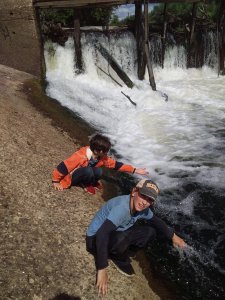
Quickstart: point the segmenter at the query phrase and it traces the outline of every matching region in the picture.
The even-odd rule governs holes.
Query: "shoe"
[[[122,274],[128,277],[133,277],[135,274],[135,272],[132,266],[129,262],[124,262],[112,259],[111,260],[111,261],[118,271]]]
[[[134,259],[135,257],[136,259],[136,252],[130,251],[128,251],[128,255],[129,257]]]
[[[129,248],[127,253],[128,257],[132,258],[136,258],[138,250],[140,250],[140,248],[136,246],[131,245]]]
[[[96,193],[95,189],[91,184],[90,186],[84,187],[84,190],[88,193],[92,195],[95,195]]]
[[[94,188],[97,190],[102,190],[103,188],[103,186],[101,182],[99,180],[95,185],[94,183]]]

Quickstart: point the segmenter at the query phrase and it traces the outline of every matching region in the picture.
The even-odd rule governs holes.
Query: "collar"
[[[86,155],[89,161],[91,158],[93,153],[89,147],[88,147],[86,151]]]

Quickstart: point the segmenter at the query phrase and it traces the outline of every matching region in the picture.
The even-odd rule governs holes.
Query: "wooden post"
[[[148,14],[148,1],[146,0],[144,2],[144,22],[145,40],[145,51],[147,62],[147,66],[149,75],[149,79],[152,90],[156,91],[156,86],[153,72],[151,60],[150,53],[149,36],[149,31]]]
[[[142,18],[143,20],[142,13],[142,0],[138,0],[140,1],[135,1],[135,31],[137,50],[137,61],[138,69],[137,67],[138,78],[139,80],[143,80],[144,78],[146,66],[145,46],[144,35],[143,23]]]
[[[220,2],[219,14],[218,19],[218,60],[218,75],[220,74],[225,75],[225,34],[225,2],[222,0]]]
[[[80,23],[80,9],[75,8],[74,11],[74,42],[75,48],[76,62],[76,66],[77,72],[78,74],[83,72],[82,55],[81,44],[81,40]]]
[[[46,66],[44,54],[44,43],[43,36],[41,30],[40,10],[39,8],[35,8],[37,9],[34,9],[35,18],[36,22],[36,28],[38,35],[40,47],[40,59],[41,77],[42,82],[43,80],[43,84],[44,86],[44,81],[46,77]]]
[[[191,62],[192,52],[191,54],[192,50],[191,52],[193,45],[194,35],[196,19],[197,7],[197,3],[195,3],[197,2],[193,3],[192,12],[192,18],[190,32],[188,46],[188,56],[187,67],[192,67]]]
[[[127,75],[121,68],[115,60],[101,44],[95,46],[106,60],[107,60],[108,63],[114,70],[121,79],[129,88],[133,88],[134,84],[133,83]]]
[[[192,21],[191,25],[190,40],[190,44],[192,44],[194,35],[195,27],[196,20],[197,8],[197,3],[195,3],[197,2],[193,3],[192,14]]]
[[[167,24],[167,3],[164,4],[163,20],[163,25],[162,40],[162,68],[164,68],[164,60],[165,54],[166,40]]]

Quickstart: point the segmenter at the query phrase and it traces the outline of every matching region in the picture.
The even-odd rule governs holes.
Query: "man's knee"
[[[147,226],[141,226],[141,229],[142,233],[139,239],[136,240],[135,245],[136,246],[140,248],[144,248],[149,242],[153,241],[156,237],[156,232],[154,228]]]
[[[147,227],[146,234],[147,241],[149,242],[155,239],[156,237],[156,230],[154,228],[147,226],[145,227]]]
[[[84,175],[88,177],[93,177],[94,173],[93,175],[93,169],[90,167],[84,167],[83,170]]]
[[[100,178],[102,177],[103,172],[102,168],[95,167],[94,169],[93,167],[93,172],[95,176],[95,177]]]
[[[109,250],[111,254],[120,254],[125,252],[129,246],[129,240],[124,232],[113,232],[110,237],[109,246]]]

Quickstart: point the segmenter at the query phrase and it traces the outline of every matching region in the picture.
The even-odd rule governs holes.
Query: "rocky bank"
[[[52,188],[51,175],[53,168],[63,159],[80,147],[77,140],[60,127],[56,126],[53,119],[48,115],[40,113],[28,100],[28,96],[32,98],[32,88],[28,88],[25,94],[24,88],[29,80],[37,80],[31,75],[0,65],[0,134],[1,138],[0,149],[1,168],[0,179],[0,299],[27,300],[74,299],[91,300],[99,298],[95,287],[95,270],[92,256],[85,251],[85,234],[87,226],[98,208],[102,205],[103,199],[100,193],[95,196],[88,195],[82,189],[74,188],[61,192],[56,191]],[[147,271],[139,265],[138,261],[132,261],[137,275],[130,279],[123,276],[110,264],[109,269],[110,284],[109,292],[105,299],[119,300],[160,299],[151,289],[145,275]]]

